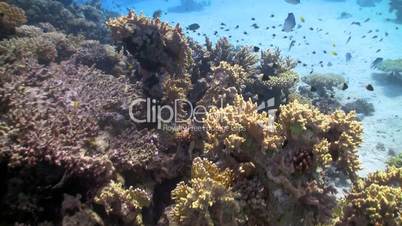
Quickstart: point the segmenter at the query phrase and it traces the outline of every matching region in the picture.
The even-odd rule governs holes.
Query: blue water
[[[186,31],[187,35],[200,42],[204,42],[204,36],[208,36],[213,42],[222,37],[228,37],[233,45],[242,45],[257,46],[262,49],[278,47],[282,50],[283,55],[287,55],[301,62],[296,69],[302,78],[311,73],[335,73],[343,75],[348,81],[350,89],[337,93],[337,98],[342,102],[362,98],[374,104],[376,111],[373,116],[363,118],[364,132],[364,142],[359,151],[363,165],[363,174],[385,167],[384,163],[392,152],[400,153],[402,149],[402,131],[402,85],[387,81],[370,68],[370,63],[378,57],[394,59],[402,58],[402,27],[394,21],[396,17],[394,13],[389,12],[389,1],[383,0],[374,0],[374,6],[368,7],[361,7],[357,2],[363,3],[368,1],[356,0],[337,1],[333,0],[302,0],[300,4],[294,5],[282,0],[226,0],[198,1],[202,7],[191,7],[186,10],[180,10],[181,0],[125,0],[121,1],[103,0],[103,7],[116,11],[124,15],[131,9],[151,17],[156,10],[162,10],[161,20],[168,22],[174,26],[177,22],[184,28],[193,23],[199,23],[200,29],[195,32]],[[288,13],[294,13],[298,28],[288,33],[280,30]],[[375,92],[369,92],[364,88],[371,83],[375,88]],[[351,18],[339,19],[342,13],[349,13]],[[290,40],[296,40],[296,45],[289,51]],[[352,57],[351,61],[346,62],[345,56],[348,52]],[[252,24],[257,24],[259,29],[252,28]],[[385,149],[378,150],[383,144]],[[357,21],[360,25],[352,24]],[[239,25],[239,29],[234,28]]]

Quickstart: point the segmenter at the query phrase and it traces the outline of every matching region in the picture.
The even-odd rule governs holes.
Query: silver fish
[[[291,32],[294,28],[296,24],[296,22],[295,17],[293,13],[289,13],[286,19],[285,20],[283,27],[283,31],[287,32]]]

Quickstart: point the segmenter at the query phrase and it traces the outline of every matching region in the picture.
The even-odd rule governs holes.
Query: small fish
[[[253,49],[254,52],[259,52],[260,48],[258,46],[254,46]]]
[[[381,50],[382,49],[378,49],[377,48],[376,53],[379,53]]]
[[[374,39],[378,38],[378,36],[376,35],[371,38]]]
[[[289,13],[283,25],[283,31],[287,32],[291,32],[294,28],[296,26],[296,22],[295,17],[293,13]]]
[[[388,32],[385,32],[385,33],[386,38],[389,34]]]
[[[333,66],[332,62],[328,62],[327,65],[328,67],[332,67]]]
[[[222,22],[219,24],[222,26],[226,26],[226,24]]]
[[[238,29],[239,27],[239,25],[236,25],[235,29]]]
[[[276,16],[273,14],[270,15],[271,19],[272,18]]]
[[[346,12],[342,12],[341,15],[336,19],[347,19],[352,17],[352,14]]]
[[[193,31],[194,32],[200,28],[200,25],[196,23],[192,23],[194,24],[190,24],[187,28],[189,30]]]
[[[219,33],[216,31],[214,31],[214,35],[217,35]]]
[[[364,35],[363,34],[362,39],[366,38],[366,35]]]
[[[361,26],[361,23],[359,22],[352,22],[351,25],[354,25]]]
[[[346,42],[347,45],[350,41],[352,37],[353,36],[349,36],[349,37]]]
[[[383,58],[379,57],[377,58],[372,62],[371,67],[372,69],[377,68],[377,66],[383,62]]]
[[[305,23],[305,19],[302,15],[300,18],[300,21],[303,23]]]
[[[343,90],[343,91],[348,89],[348,87],[347,83],[343,83],[343,85],[341,89]]]
[[[296,5],[300,3],[300,0],[285,0],[286,3],[287,1],[287,3]]]
[[[80,102],[78,101],[72,101],[71,103],[71,107],[75,108],[73,109],[78,109],[80,106]]]
[[[366,22],[370,21],[370,18],[368,18],[363,22],[367,23]]]
[[[253,28],[258,29],[260,27],[255,23],[251,25]]]
[[[161,17],[162,11],[160,10],[156,10],[153,14],[153,19],[156,19]]]
[[[289,52],[292,48],[292,46],[293,48],[296,42],[295,40],[292,40],[289,46],[288,50]]]
[[[374,87],[370,84],[369,83],[366,87],[367,90],[370,91],[374,91]]]
[[[331,51],[330,54],[334,56],[337,56],[338,55],[336,51]]]
[[[248,34],[245,30],[243,33],[244,35],[248,35]]]
[[[252,21],[256,21],[255,20],[254,16],[253,18],[251,18]]]
[[[346,62],[349,62],[352,58],[352,56],[350,52],[347,52],[345,55]]]

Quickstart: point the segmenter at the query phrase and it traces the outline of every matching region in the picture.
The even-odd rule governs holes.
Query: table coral
[[[315,89],[319,96],[323,97],[327,97],[333,94],[334,94],[335,88],[341,89],[342,85],[346,83],[346,81],[343,76],[337,74],[333,74],[329,73],[327,74],[315,74],[308,76],[302,78],[302,81]]]
[[[390,78],[393,78],[399,81],[402,81],[402,59],[396,59],[394,60],[388,59],[386,60],[385,60],[376,66],[377,69],[384,72],[388,74]]]
[[[237,225],[236,220],[236,215],[237,205],[234,199],[235,195],[231,190],[231,186],[233,178],[232,172],[229,170],[221,170],[213,163],[205,159],[197,158],[193,160],[191,179],[189,183],[180,182],[172,192],[172,198],[175,203],[171,213],[173,221],[181,225],[186,225],[190,223],[193,225]]]
[[[1,14],[0,23],[0,32],[1,30],[0,40],[3,38],[15,33],[15,28],[27,22],[24,10],[21,9],[13,5],[11,5],[3,1],[1,2],[0,3],[0,16]]]

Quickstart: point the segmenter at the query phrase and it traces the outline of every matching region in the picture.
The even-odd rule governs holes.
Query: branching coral
[[[251,102],[244,101],[241,96],[237,96],[234,104],[221,109],[213,108],[209,111],[204,120],[206,135],[204,148],[208,153],[215,154],[226,160],[228,164],[233,166],[234,162],[251,161],[255,166],[258,178],[264,186],[267,191],[272,192],[279,190],[291,196],[270,194],[270,216],[274,218],[282,214],[289,215],[290,220],[297,216],[305,218],[306,225],[313,224],[326,221],[335,205],[334,189],[324,182],[325,174],[320,174],[331,166],[335,166],[340,171],[345,172],[348,178],[355,179],[359,165],[356,150],[361,141],[361,126],[355,119],[355,115],[338,112],[331,115],[325,115],[315,108],[295,102],[290,103],[281,107],[275,125],[264,112],[258,114],[256,105]],[[304,212],[293,208],[290,203],[295,203],[294,205],[306,206],[313,209],[314,216],[309,212]],[[281,199],[285,199],[287,204],[280,208],[278,207]],[[234,159],[229,158],[228,152]]]
[[[237,225],[236,221],[237,205],[235,199],[235,195],[231,190],[231,186],[233,178],[232,172],[228,170],[221,171],[216,165],[206,159],[196,158],[193,162],[191,177],[191,179],[189,183],[180,182],[172,192],[172,198],[175,203],[171,213],[173,221],[181,225],[185,225],[190,224],[199,226],[204,225]]]
[[[262,151],[268,149],[274,150],[278,148],[282,139],[274,133],[269,130],[273,128],[273,122],[266,112],[260,113],[257,112],[257,106],[251,101],[244,101],[242,95],[236,95],[233,104],[221,109],[215,107],[210,110],[206,116],[204,123],[207,136],[205,143],[205,150],[208,151],[221,150],[225,148],[230,151],[238,150],[240,149],[244,151],[253,150]]]
[[[141,15],[137,15],[134,11],[130,11],[128,16],[123,16],[116,19],[110,20],[106,23],[111,30],[113,37],[116,41],[121,41],[125,49],[133,55],[140,63],[143,68],[149,71],[162,73],[165,72],[181,76],[186,72],[192,61],[191,56],[191,51],[179,25],[174,28],[158,19],[151,19]]]
[[[197,104],[207,107],[212,106],[216,106],[218,107],[233,103],[236,95],[242,93],[245,87],[246,81],[249,76],[246,72],[241,66],[237,65],[231,65],[227,62],[223,61],[216,67],[212,67],[212,75],[210,84],[203,97]]]
[[[25,13],[22,9],[18,8],[3,1],[1,2],[0,3],[0,32],[1,32],[0,36],[0,40],[5,37],[7,36],[15,33],[15,28],[25,23],[26,22],[26,18]]]
[[[127,189],[123,188],[122,184],[112,181],[109,185],[103,188],[100,192],[95,198],[95,203],[103,206],[105,210],[108,215],[115,215],[121,218],[126,225],[143,225],[142,215],[141,212],[142,208],[149,206],[151,198],[149,194],[145,191],[141,189],[137,188],[135,189],[131,187]]]
[[[296,62],[291,59],[292,58],[286,57],[285,58],[281,56],[281,52],[279,49],[271,50],[269,49],[264,52],[261,53],[261,57],[260,70],[263,75],[264,73],[264,79],[266,79],[271,76],[275,76],[282,73],[292,70],[296,66]]]
[[[370,175],[364,180],[354,186],[350,194],[346,198],[347,204],[344,209],[343,217],[337,225],[351,225],[351,224],[359,226],[368,225],[402,225],[402,188],[401,190],[402,182],[402,169],[390,166],[385,172],[377,172]]]

